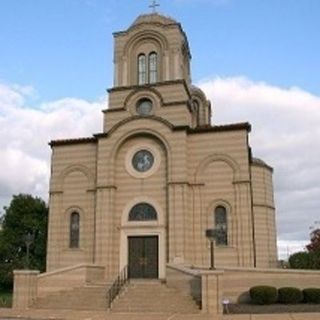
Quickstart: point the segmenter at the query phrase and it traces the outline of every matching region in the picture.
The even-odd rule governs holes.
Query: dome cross
[[[156,8],[160,6],[160,4],[158,4],[156,0],[153,0],[151,4],[150,6],[149,4],[149,8],[152,8],[153,13],[156,13]]]

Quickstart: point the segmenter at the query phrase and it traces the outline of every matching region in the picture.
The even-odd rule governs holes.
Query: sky
[[[159,13],[173,17],[181,23],[188,37],[192,55],[192,81],[205,91],[213,106],[212,124],[224,124],[248,120],[252,126],[250,141],[255,156],[263,159],[274,168],[274,180],[278,235],[278,245],[280,256],[285,259],[289,254],[302,249],[309,239],[310,226],[320,219],[320,37],[320,0],[159,0]],[[50,174],[50,149],[47,143],[52,139],[88,136],[102,131],[102,110],[108,106],[106,89],[113,87],[113,32],[124,30],[141,14],[151,12],[149,0],[0,0],[0,208],[9,204],[12,194],[29,193],[48,199],[48,186]]]

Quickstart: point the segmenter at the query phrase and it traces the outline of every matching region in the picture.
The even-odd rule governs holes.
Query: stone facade
[[[223,267],[271,268],[276,266],[276,234],[272,179],[272,169],[262,161],[252,158],[248,138],[251,127],[247,122],[217,126],[211,123],[211,105],[202,91],[191,84],[190,65],[191,56],[187,38],[180,24],[174,20],[158,14],[141,15],[126,31],[115,33],[114,86],[109,92],[109,108],[103,111],[104,117],[103,132],[88,138],[52,141],[52,172],[50,184],[50,210],[47,263],[47,272],[80,264],[93,264],[105,267],[105,279],[112,279],[125,265],[148,268],[148,245],[141,249],[133,246],[131,239],[152,238],[157,240],[157,255],[153,262],[157,278],[166,278],[166,263],[193,265],[197,267],[207,267],[210,262],[209,243],[205,236],[205,229],[216,227],[221,229],[222,239],[215,243],[216,266]],[[138,259],[138,265],[134,265],[134,259]],[[151,211],[156,213],[155,217],[151,215]]]

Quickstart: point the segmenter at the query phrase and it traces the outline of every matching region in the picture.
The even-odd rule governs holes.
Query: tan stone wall
[[[199,266],[208,266],[210,257],[209,244],[205,236],[205,230],[214,226],[213,213],[216,205],[224,205],[228,212],[228,247],[215,247],[216,266],[253,266],[253,249],[251,217],[251,199],[248,160],[247,134],[245,130],[187,135],[185,131],[173,131],[167,124],[147,118],[137,118],[116,128],[109,137],[99,139],[97,150],[94,144],[81,144],[68,147],[54,147],[52,187],[57,190],[51,193],[49,240],[48,270],[69,266],[74,264],[94,262],[107,267],[106,278],[113,278],[124,264],[126,253],[122,241],[123,224],[131,207],[140,201],[151,202],[163,217],[161,222],[145,231],[140,230],[140,234],[149,234],[154,227],[165,237],[167,243],[162,243],[168,250],[166,254],[169,261],[190,263]],[[130,150],[138,150],[139,146],[153,149],[160,166],[150,176],[142,178],[131,174],[127,167],[133,154]],[[82,219],[80,249],[69,249],[69,215],[74,210],[79,210]],[[90,179],[90,172],[97,172],[96,180]],[[91,168],[97,153],[97,167]],[[77,158],[85,160],[81,163],[77,162]],[[66,160],[66,167],[61,165]],[[74,160],[74,165],[68,164]],[[96,233],[94,243],[94,229]]]
[[[205,230],[214,227],[214,208],[219,205],[226,206],[228,217],[228,247],[216,247],[216,266],[253,266],[253,238],[251,220],[252,213],[247,140],[247,131],[232,131],[231,132],[211,133],[192,135],[188,136],[188,179],[195,184],[189,187],[189,204],[190,210],[187,218],[190,223],[187,224],[188,235],[187,239],[189,249],[187,255],[192,263],[198,266],[208,266],[210,259],[209,243],[205,236]]]
[[[275,209],[273,195],[272,172],[270,169],[265,166],[253,164],[251,168],[252,176],[253,203],[254,221],[254,227],[256,254],[256,266],[260,268],[277,267],[277,255],[276,234],[275,213]]]
[[[277,288],[289,286],[303,289],[309,287],[320,287],[320,272],[318,271],[297,270],[269,269],[249,269],[245,270],[229,269],[231,270],[225,269],[223,277],[223,296],[228,298],[233,302],[242,301],[248,301],[248,291],[252,286],[261,285],[269,285]]]
[[[166,274],[166,286],[171,287],[178,289],[181,293],[190,295],[199,306],[201,306],[201,298],[202,294],[201,290],[201,276],[197,270],[193,272],[189,269],[183,272],[183,267],[175,268],[175,266],[171,264],[168,264]]]
[[[64,291],[67,290],[71,290],[77,287],[80,287],[92,282],[99,281],[103,280],[105,276],[105,268],[101,266],[93,265],[89,265],[79,264],[81,265],[76,265],[66,268],[59,269],[55,271],[45,273],[38,275],[37,280],[37,296],[42,297],[54,292]]]
[[[202,313],[218,314],[223,312],[222,300],[229,300],[230,303],[245,302],[249,302],[249,289],[254,286],[261,285],[269,285],[278,288],[288,286],[297,287],[301,289],[312,287],[320,287],[320,271],[297,270],[241,268],[229,268],[213,270],[196,269],[180,265],[174,265],[170,264],[167,266],[168,284],[184,291],[192,295],[192,291],[190,285],[195,278],[201,277],[201,297]]]
[[[109,97],[109,107],[110,111],[105,111],[104,120],[104,133],[111,129],[121,121],[137,115],[136,106],[140,98],[149,98],[153,103],[153,110],[151,114],[157,117],[160,117],[168,121],[173,125],[192,125],[192,115],[188,107],[189,93],[187,90],[183,81],[178,81],[176,82],[170,82],[144,87],[129,87],[115,90],[110,92]]]
[[[14,278],[13,301],[13,309],[27,309],[35,300],[37,296],[37,278],[40,271],[26,270],[14,270]]]
[[[95,144],[77,144],[68,146],[54,147],[52,159],[52,173],[50,187],[49,220],[48,239],[47,270],[49,271],[81,263],[93,263],[94,216],[95,198],[94,189],[95,191],[96,159],[96,148]],[[80,214],[80,247],[76,249],[69,249],[70,214],[75,211]]]

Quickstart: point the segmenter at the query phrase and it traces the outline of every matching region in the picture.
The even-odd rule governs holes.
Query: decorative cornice
[[[98,140],[94,137],[85,137],[81,138],[69,139],[53,140],[49,142],[49,146],[52,147],[62,145],[82,144],[92,143],[96,143],[97,141]]]
[[[261,207],[270,209],[275,210],[275,206],[265,204],[257,203],[253,203],[253,207]]]
[[[249,133],[251,131],[251,127],[250,123],[246,122],[242,123],[238,123],[230,124],[215,126],[208,125],[194,128],[187,127],[189,128],[187,130],[188,134],[193,134],[206,133],[215,132],[232,131],[245,130]]]
[[[100,185],[96,187],[96,190],[107,189],[112,189],[116,190],[117,188],[117,186],[113,185]]]
[[[175,80],[163,81],[151,84],[138,85],[120,86],[107,89],[107,92],[110,93],[119,91],[132,90],[146,90],[159,86],[169,86],[177,84],[179,84],[183,85],[185,89],[188,94],[188,97],[191,98],[191,96],[190,91],[185,79],[179,79]]]
[[[170,181],[166,184],[171,185],[189,185],[191,184],[187,181]]]

